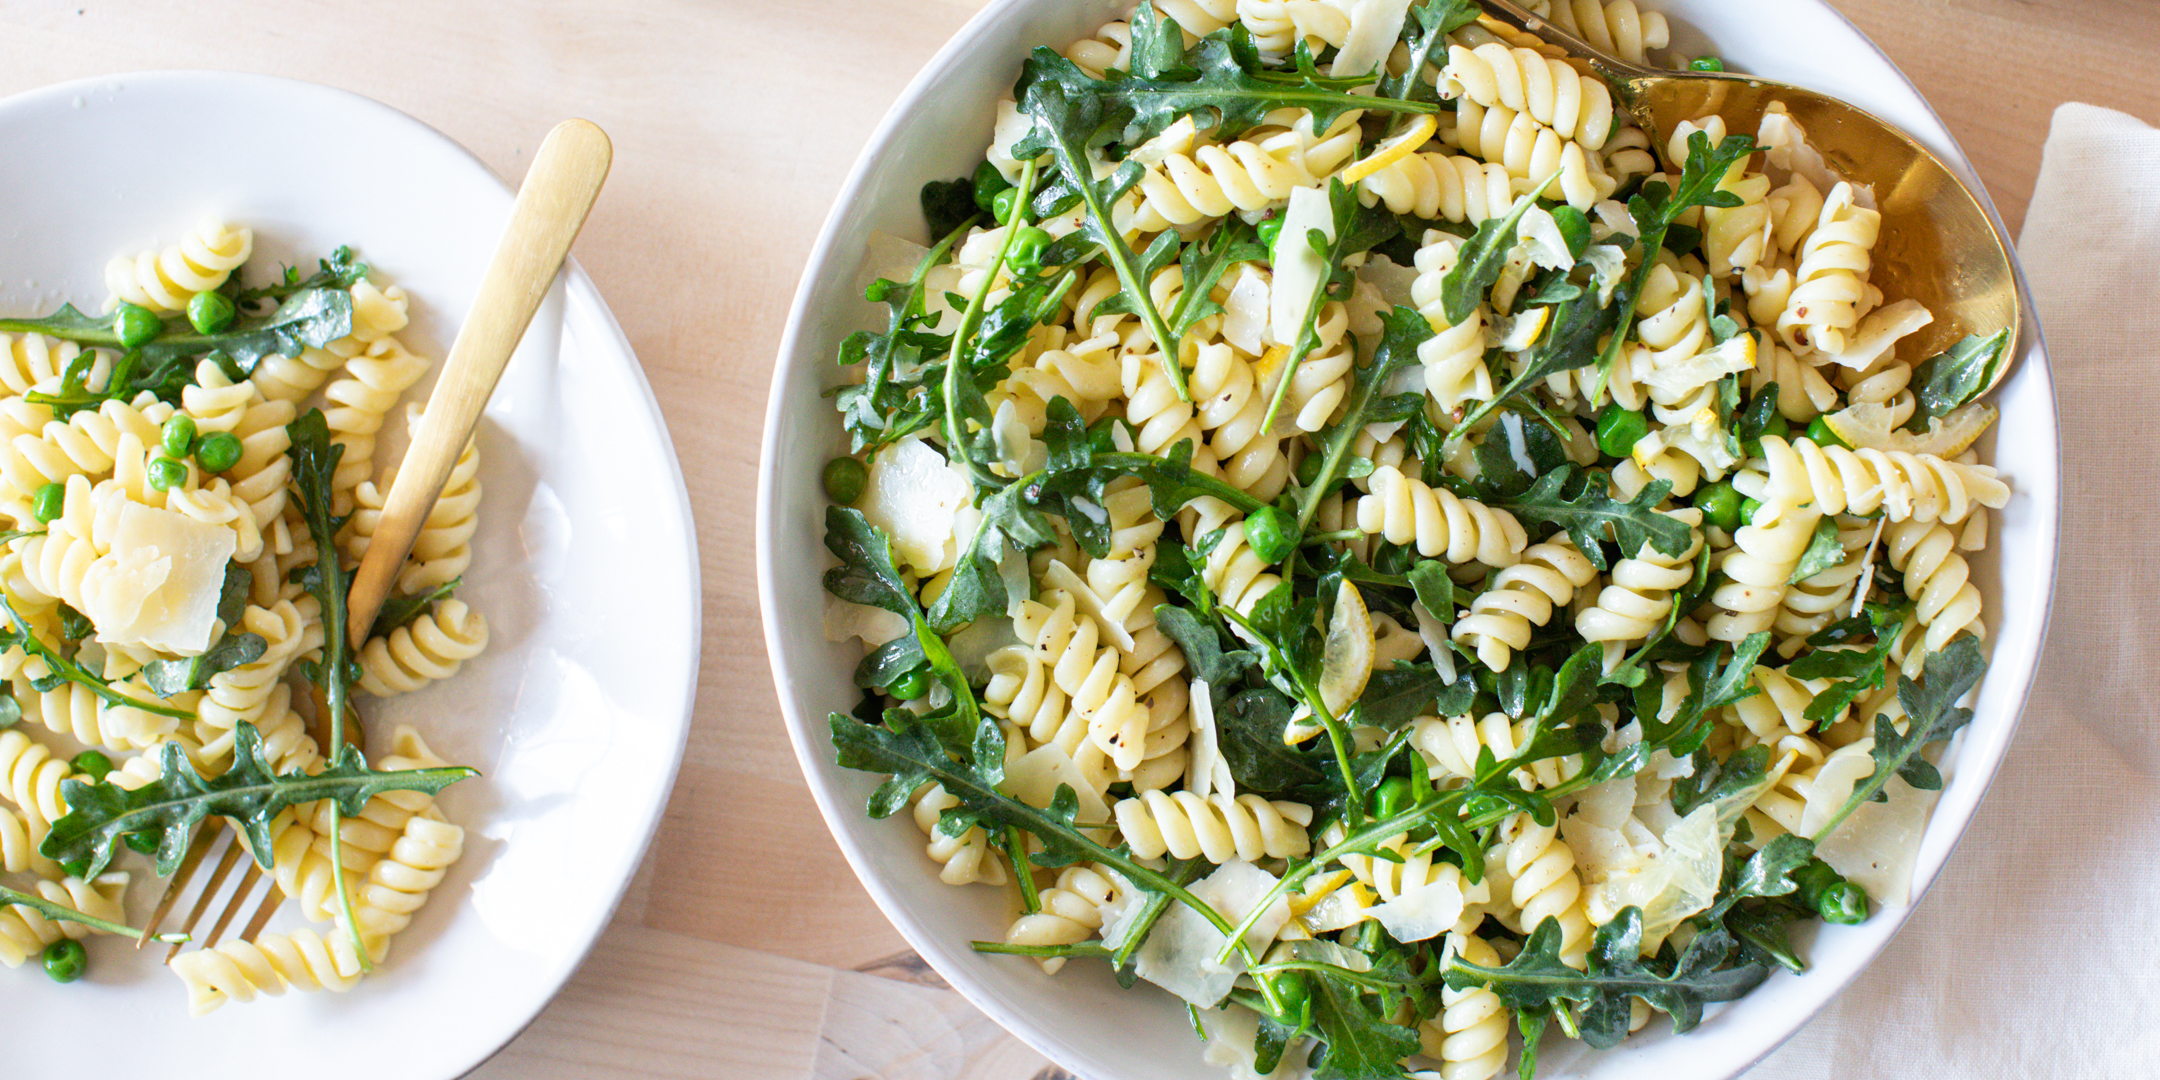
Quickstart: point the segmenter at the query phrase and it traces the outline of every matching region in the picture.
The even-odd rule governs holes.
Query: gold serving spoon
[[[1718,114],[1735,133],[1754,133],[1772,102],[1782,103],[1833,172],[1856,184],[1872,185],[1883,222],[1870,279],[1888,296],[1919,301],[1936,319],[1911,338],[1922,357],[1937,354],[1968,335],[1991,335],[2008,327],[2009,362],[1997,363],[1991,391],[2017,362],[2022,307],[2008,244],[1974,194],[1940,159],[1896,127],[1847,103],[1809,89],[1739,74],[1661,71],[1618,60],[1507,0],[1478,0],[1488,19],[1553,44],[1611,85],[1616,103],[1663,148],[1680,122]]]
[[[511,216],[465,322],[453,344],[405,458],[386,497],[384,509],[347,597],[353,646],[362,645],[403,564],[473,430],[503,370],[564,261],[610,169],[612,146],[600,128],[584,120],[568,120],[556,126],[543,141],[513,206]]]

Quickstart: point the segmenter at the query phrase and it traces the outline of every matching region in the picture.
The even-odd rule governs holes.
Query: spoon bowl
[[[1740,74],[1662,71],[1623,61],[1505,0],[1480,0],[1486,27],[1506,38],[1526,34],[1554,47],[1611,85],[1615,104],[1664,147],[1680,123],[1717,114],[1735,132],[1754,132],[1776,102],[1808,133],[1808,145],[1822,155],[1829,169],[1854,184],[1871,186],[1883,222],[1869,279],[1891,297],[1915,299],[1934,315],[1934,321],[1911,336],[1917,356],[1934,356],[1969,335],[1989,335],[2008,327],[2009,362],[1997,364],[1988,391],[2005,379],[2018,358],[2022,306],[2008,243],[1978,199],[1943,161],[1898,128],[1841,100],[1810,89]]]

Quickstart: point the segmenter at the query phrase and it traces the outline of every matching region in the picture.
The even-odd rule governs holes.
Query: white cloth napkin
[[[2160,132],[2125,114],[2078,103],[2057,110],[2019,247],[2046,338],[2061,412],[2063,466],[2061,556],[2052,621],[2036,686],[2015,743],[1969,832],[1912,919],[1869,971],[1781,1049],[1746,1075],[1748,1080],[2129,1078],[2160,1075],[2160,795],[2160,420],[2152,382],[2160,376]]]

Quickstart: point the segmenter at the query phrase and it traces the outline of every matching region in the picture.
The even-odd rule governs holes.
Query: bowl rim
[[[811,737],[814,728],[789,691],[796,681],[795,660],[782,648],[781,601],[774,569],[779,432],[813,291],[825,275],[835,272],[835,247],[851,209],[871,185],[900,128],[994,22],[1041,0],[992,0],[959,28],[910,81],[870,135],[819,230],[792,300],[769,389],[757,490],[755,538],[761,621],[781,712],[809,789],[838,846],[873,901],[914,949],[966,999],[1010,1033],[1064,1067],[1079,1050],[1067,1037],[1040,1025],[982,987],[956,964],[952,944],[930,933],[872,865],[851,824],[863,816],[861,807],[840,804],[835,791],[817,778],[830,746]],[[2013,683],[1999,745],[1983,759],[1968,751],[1964,733],[1959,733],[1953,767],[1970,800],[1960,808],[1950,842],[1900,908],[1880,908],[1868,922],[1888,921],[1848,976],[1792,1014],[1784,1032],[1744,1060],[1735,1057],[1726,1076],[1736,1077],[1777,1050],[1870,968],[1916,910],[1966,836],[2014,741],[2037,682],[2039,662],[2052,615],[2060,548],[2061,490],[2060,408],[2048,364],[2044,333],[2014,240],[1971,160],[1918,86],[1873,39],[1827,0],[1798,0],[1838,21],[1866,46],[1921,108],[1935,131],[1902,130],[1942,158],[1973,194],[2005,242],[2021,293],[2023,323],[2016,375],[2038,380],[2046,395],[2054,468],[2046,499],[2034,505],[2040,566],[2031,660],[2017,670],[1998,673],[1991,664],[1988,677]],[[1938,798],[1923,827],[1929,833],[1948,819]]]

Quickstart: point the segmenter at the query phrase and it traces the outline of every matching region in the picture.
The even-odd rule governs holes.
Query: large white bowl
[[[1002,891],[943,886],[922,853],[923,838],[906,815],[872,822],[862,809],[878,778],[836,766],[824,716],[857,700],[849,677],[860,651],[822,639],[820,464],[844,446],[834,411],[819,392],[833,382],[835,350],[849,332],[883,323],[859,292],[868,239],[877,231],[922,238],[917,192],[923,181],[969,174],[987,145],[995,101],[1009,93],[1030,45],[1069,43],[1130,5],[1110,0],[1003,0],[972,20],[905,91],[870,142],[822,231],[795,300],[771,391],[759,499],[760,588],[768,645],[780,697],[805,774],[842,849],[876,901],[925,959],[982,1010],[1056,1062],[1097,1080],[1213,1078],[1178,1001],[1150,987],[1122,990],[1101,964],[1074,964],[1053,978],[1028,961],[973,953],[969,940],[1002,938],[1010,912]],[[1918,853],[1913,903],[1941,870],[2002,759],[2031,684],[2052,591],[2058,516],[2059,453],[2053,393],[2035,317],[2028,307],[2020,367],[1994,399],[2002,411],[1992,459],[2012,478],[2016,492],[1976,570],[1988,600],[1992,658],[1973,723],[1946,758],[1947,783]],[[1864,36],[1821,0],[1661,0],[1687,53],[1714,50],[1749,72],[1834,93],[1898,125],[1947,160],[1979,191],[1971,166],[1917,91]],[[1875,957],[1912,911],[1911,903],[1882,910],[1860,927],[1822,927],[1805,950],[1812,967],[1805,975],[1778,974],[1743,1000],[1715,1012],[1692,1034],[1675,1038],[1661,1021],[1604,1055],[1557,1052],[1549,1039],[1540,1076],[1717,1080],[1737,1074],[1789,1036]]]
[[[699,643],[698,570],[685,487],[660,415],[632,351],[589,278],[572,264],[539,312],[489,405],[481,430],[483,499],[472,567],[459,594],[491,620],[492,647],[453,679],[389,702],[363,702],[378,756],[391,724],[414,723],[441,755],[484,772],[444,793],[445,812],[469,830],[464,856],[397,942],[389,965],[345,994],[292,994],[188,1020],[185,991],[151,951],[112,938],[92,941],[92,972],[81,984],[54,986],[33,965],[0,973],[0,1029],[11,1033],[0,1076],[57,1077],[82,1068],[192,1080],[234,1076],[440,1080],[467,1072],[524,1028],[572,973],[604,926],[658,821],[685,739]],[[205,213],[253,226],[256,277],[347,243],[414,297],[409,346],[440,359],[463,319],[511,207],[511,191],[478,160],[448,137],[387,106],[329,87],[255,75],[166,71],[110,76],[44,88],[0,101],[0,140],[20,151],[0,161],[0,312],[47,312],[65,298],[94,311],[104,296],[104,261],[154,242],[173,243]],[[146,917],[157,886],[139,878],[129,913]]]

